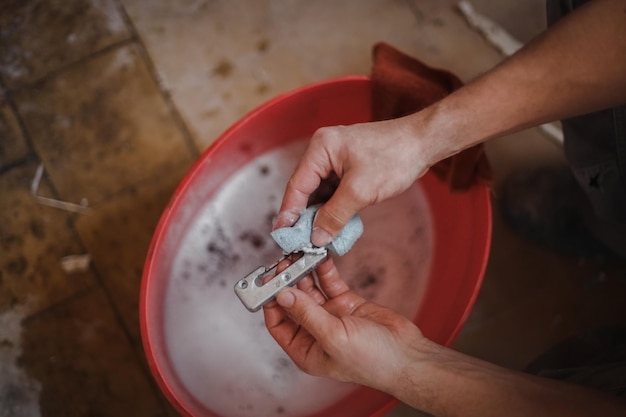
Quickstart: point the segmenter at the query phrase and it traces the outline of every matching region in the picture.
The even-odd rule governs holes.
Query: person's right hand
[[[436,161],[431,159],[433,144],[425,140],[419,140],[414,133],[417,127],[415,118],[409,116],[404,118],[345,126],[324,127],[318,130],[311,139],[309,146],[288,183],[279,213],[275,222],[274,228],[292,226],[306,207],[309,197],[319,186],[322,180],[329,177],[333,172],[340,178],[339,185],[332,197],[320,208],[316,216],[311,238],[314,245],[321,247],[326,246],[343,228],[352,217],[363,208],[399,194],[406,189]]]

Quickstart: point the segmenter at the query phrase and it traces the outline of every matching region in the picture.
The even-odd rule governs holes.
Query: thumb
[[[319,209],[314,220],[311,237],[311,242],[318,247],[323,247],[329,244],[341,231],[352,218],[356,214],[368,204],[363,202],[351,188],[349,178],[344,178],[331,198],[324,204]]]
[[[281,291],[276,298],[277,303],[288,313],[292,320],[308,331],[318,342],[322,339],[329,336],[330,330],[336,323],[336,318],[329,313],[310,296],[296,288],[289,287]]]

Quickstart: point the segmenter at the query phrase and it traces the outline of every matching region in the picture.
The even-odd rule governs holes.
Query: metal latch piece
[[[269,267],[261,266],[236,283],[234,289],[235,292],[245,307],[251,312],[256,312],[264,305],[271,301],[277,295],[279,291],[288,286],[293,286],[303,278],[309,274],[327,258],[328,254],[326,249],[321,248],[310,252],[304,252],[301,257],[267,282],[263,284],[263,278],[277,268],[279,261]]]

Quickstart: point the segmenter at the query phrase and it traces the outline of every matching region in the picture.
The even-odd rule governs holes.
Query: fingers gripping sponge
[[[311,234],[315,215],[317,211],[321,206],[321,204],[308,207],[301,214],[297,222],[291,227],[286,227],[277,229],[270,233],[272,237],[285,253],[291,253],[299,251],[310,251],[315,249],[311,242]],[[359,215],[356,214],[326,248],[341,256],[348,252],[356,241],[363,234],[363,224]]]

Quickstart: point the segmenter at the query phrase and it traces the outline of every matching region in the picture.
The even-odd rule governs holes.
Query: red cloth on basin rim
[[[401,117],[416,112],[441,99],[463,85],[462,81],[452,73],[444,70],[432,68],[385,43],[377,43],[373,48],[373,61],[371,78],[373,83],[372,92],[373,120],[383,120]],[[468,189],[477,180],[490,182],[492,175],[492,171],[484,151],[483,145],[479,144],[467,149],[432,166],[431,171],[438,177],[447,183],[452,191],[462,191]]]

